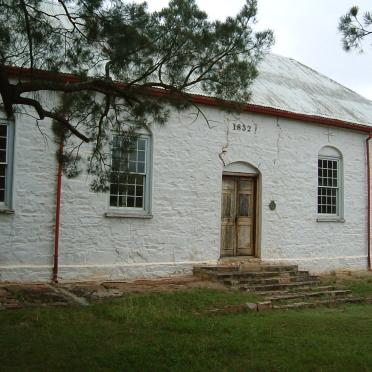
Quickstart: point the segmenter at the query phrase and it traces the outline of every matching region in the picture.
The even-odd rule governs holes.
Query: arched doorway
[[[249,256],[253,257],[257,257],[257,226],[258,212],[257,193],[259,176],[259,172],[255,167],[243,162],[235,162],[224,167],[222,181],[221,220],[221,257]]]

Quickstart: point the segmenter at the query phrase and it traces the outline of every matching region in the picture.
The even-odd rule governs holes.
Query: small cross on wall
[[[335,136],[334,135],[334,133],[330,131],[330,127],[329,129],[328,127],[326,132],[323,133],[328,136],[328,142],[330,142],[331,137]]]

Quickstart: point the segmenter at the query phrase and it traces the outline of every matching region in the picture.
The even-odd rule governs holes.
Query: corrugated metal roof
[[[292,113],[300,116],[306,116],[309,121],[319,122],[323,120],[328,121],[336,120],[353,125],[363,125],[364,129],[372,127],[372,101],[358,94],[329,78],[293,59],[269,53],[258,66],[259,74],[251,86],[252,96],[247,106],[247,111],[261,112],[265,110],[272,115],[277,115],[276,110],[281,111],[283,118]],[[56,73],[41,70],[37,70],[39,78],[47,79],[59,77],[66,80],[79,81],[78,77],[70,74]],[[9,74],[15,76],[22,75],[27,76],[31,70],[17,67],[8,67]],[[214,98],[206,96],[199,86],[193,86],[188,92],[196,97],[204,97],[212,101]],[[263,108],[260,110],[249,110],[254,105]],[[35,70],[32,76],[36,75]],[[159,88],[158,92],[163,91]]]
[[[365,98],[327,77],[293,59],[273,54],[268,54],[258,67],[259,75],[251,87],[253,93],[250,103],[304,114],[321,116],[358,124],[362,124],[372,126],[372,101]]]

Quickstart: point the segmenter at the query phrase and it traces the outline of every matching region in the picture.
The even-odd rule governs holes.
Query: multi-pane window
[[[111,169],[112,173],[110,187],[110,207],[116,207],[140,209],[144,210],[148,207],[149,169],[149,137],[140,136],[132,143],[129,151],[124,151],[125,147],[123,142],[125,139],[120,136],[114,136],[112,148],[112,158]]]
[[[0,207],[11,207],[12,166],[13,148],[13,125],[11,122],[5,121],[0,120]]]
[[[339,190],[340,186],[339,181],[339,159],[322,158],[318,158],[318,213],[323,214],[338,215],[339,195]]]
[[[8,165],[7,161],[8,161],[7,157],[8,139],[8,128],[6,124],[0,122],[0,204],[5,204],[6,189],[7,179],[7,169]]]

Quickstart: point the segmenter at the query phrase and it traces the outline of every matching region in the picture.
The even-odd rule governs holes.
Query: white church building
[[[130,175],[119,175],[107,194],[90,192],[90,179],[86,173],[72,180],[62,176],[58,247],[58,280],[120,280],[188,274],[196,264],[257,259],[269,263],[290,263],[315,273],[337,270],[367,270],[370,264],[369,165],[369,138],[372,132],[372,102],[296,61],[276,55],[269,55],[259,66],[259,75],[252,87],[253,97],[241,113],[228,113],[220,109],[215,99],[198,95],[192,97],[202,108],[209,120],[209,127],[202,117],[196,117],[193,109],[173,113],[164,127],[154,126],[138,138],[136,151],[130,156]],[[57,175],[56,144],[41,134],[32,117],[17,114],[11,122],[0,112],[0,281],[50,281],[53,273],[55,244]],[[43,133],[52,138],[51,123],[46,120],[40,123]]]

